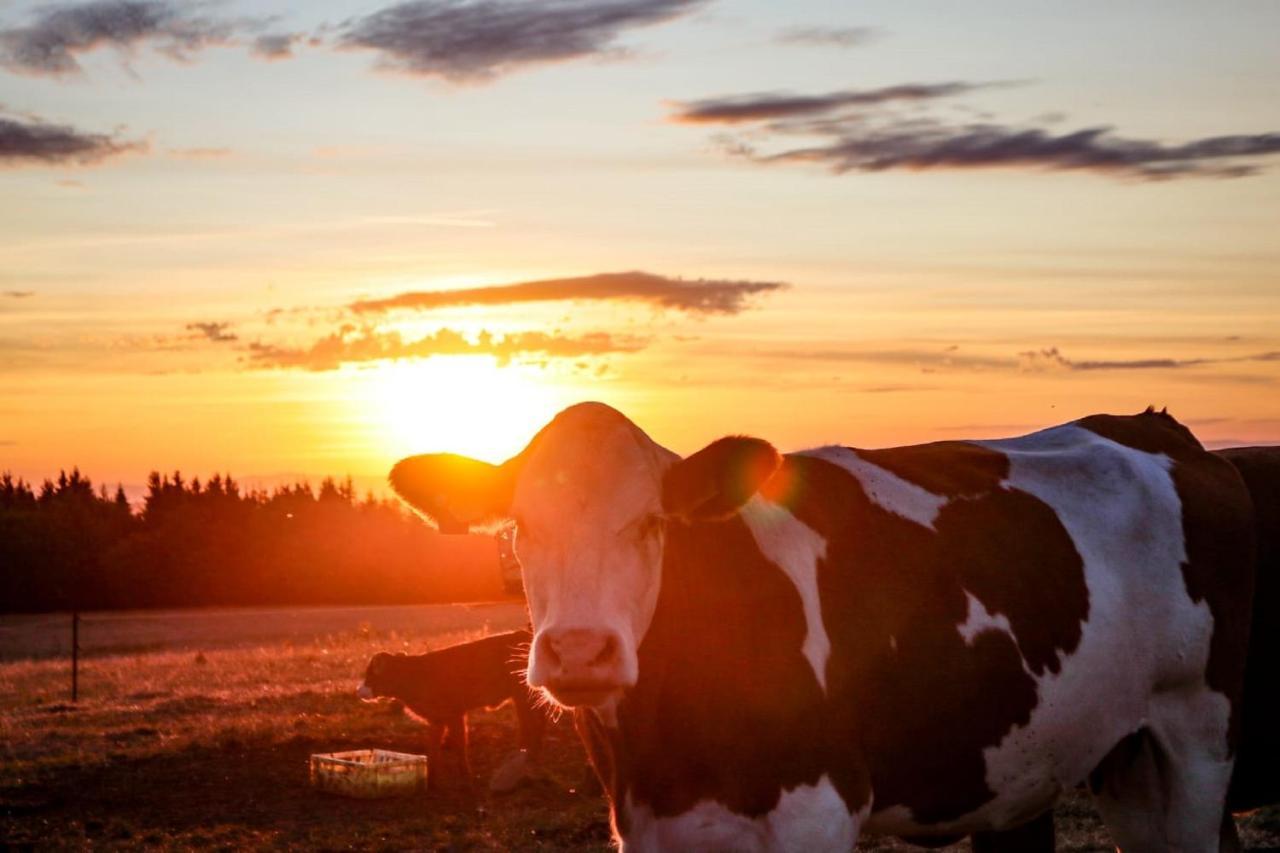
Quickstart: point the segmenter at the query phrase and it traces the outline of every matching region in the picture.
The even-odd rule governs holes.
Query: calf
[[[512,700],[519,721],[520,747],[531,764],[540,759],[547,718],[522,678],[531,633],[524,630],[499,634],[420,655],[378,653],[371,659],[357,694],[364,701],[386,696],[399,699],[411,713],[432,725],[428,752],[435,758],[447,747],[458,754],[466,785],[470,787],[472,776],[469,759],[467,712],[479,708],[493,708]],[[496,791],[515,787],[516,778],[490,784]]]

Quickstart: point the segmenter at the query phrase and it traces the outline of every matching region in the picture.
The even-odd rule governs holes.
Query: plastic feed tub
[[[313,754],[310,758],[310,780],[313,787],[319,790],[351,797],[370,799],[399,796],[425,791],[428,777],[428,761],[426,756],[376,749],[368,749],[323,754]]]

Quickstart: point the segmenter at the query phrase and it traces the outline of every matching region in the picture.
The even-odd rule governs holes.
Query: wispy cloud
[[[822,165],[837,173],[901,170],[921,171],[996,168],[1028,168],[1052,171],[1088,171],[1120,177],[1155,180],[1189,177],[1240,177],[1258,173],[1257,158],[1280,154],[1280,133],[1208,137],[1176,144],[1118,136],[1105,126],[1057,134],[1042,128],[1022,128],[988,124],[949,126],[939,123],[914,121],[872,129],[853,122],[819,130],[834,139],[828,143],[760,154],[752,145],[735,145],[732,152],[763,164],[808,163]]]
[[[781,30],[774,39],[781,44],[814,47],[850,48],[864,45],[879,38],[881,31],[870,27],[844,27],[798,26]]]
[[[533,65],[603,56],[619,52],[615,42],[625,30],[667,22],[707,4],[705,0],[445,0],[410,0],[345,23],[337,44],[343,48],[376,50],[381,69],[441,78],[453,82],[482,82]]]
[[[756,354],[762,357],[812,361],[862,363],[916,368],[925,373],[964,372],[993,372],[1054,373],[1120,371],[1175,370],[1205,366],[1250,363],[1280,363],[1280,351],[1266,351],[1237,355],[1180,357],[1158,356],[1130,359],[1074,359],[1063,354],[1058,347],[1048,347],[1007,355],[996,352],[970,352],[959,347],[847,348],[835,346],[820,346],[811,348],[764,351]]]
[[[780,92],[743,94],[673,102],[674,111],[671,117],[674,122],[692,124],[734,124],[793,118],[830,113],[845,108],[879,106],[896,102],[922,101],[954,96],[1007,83],[972,83],[951,81],[939,83],[915,83],[862,90],[844,90],[815,95],[804,95]]]
[[[50,4],[34,13],[27,24],[0,30],[0,66],[17,74],[63,78],[84,74],[77,57],[106,47],[127,58],[146,45],[175,61],[186,62],[208,47],[246,45],[252,54],[269,60],[290,57],[292,46],[305,37],[297,34],[260,34],[272,22],[266,18],[220,18],[203,15],[200,10],[210,4],[175,0],[91,0],[87,2]]]
[[[1051,370],[1084,371],[1119,370],[1165,370],[1217,364],[1257,362],[1280,362],[1280,351],[1270,351],[1237,356],[1177,358],[1165,357],[1112,360],[1074,360],[1061,353],[1057,347],[1019,352],[1020,365],[1025,370],[1036,372]]]
[[[1049,128],[1065,119],[1060,113],[1045,113],[1028,126],[1003,124],[984,116],[981,122],[956,123],[921,114],[904,117],[892,107],[913,101],[925,111],[937,101],[996,86],[1016,85],[1011,81],[974,84],[956,81],[932,84],[913,83],[867,90],[846,90],[813,95],[785,93],[753,93],[675,102],[671,119],[679,123],[735,125],[735,132],[718,135],[716,142],[726,154],[766,165],[814,163],[840,175],[853,172],[960,170],[1003,168],[1089,172],[1145,181],[1190,177],[1242,177],[1259,172],[1259,159],[1280,154],[1280,133],[1218,135],[1171,143],[1122,135],[1110,127],[1100,126],[1059,132]]]
[[[748,308],[748,298],[754,295],[778,290],[787,286],[780,282],[717,280],[685,280],[637,271],[545,280],[443,291],[419,291],[402,293],[388,298],[360,300],[347,306],[356,313],[378,313],[396,309],[428,310],[446,307],[473,305],[499,305],[534,302],[581,300],[605,300],[639,302],[695,314],[736,314]]]
[[[196,322],[186,324],[185,329],[192,334],[191,337],[217,343],[238,341],[239,335],[229,331],[233,324],[228,322]]]
[[[645,339],[599,332],[573,337],[535,331],[509,334],[500,337],[483,330],[474,340],[448,328],[415,340],[406,340],[396,331],[385,332],[347,324],[307,347],[295,348],[257,342],[250,343],[247,349],[249,366],[259,368],[291,368],[318,371],[334,370],[345,364],[388,360],[419,359],[443,355],[489,355],[504,363],[520,357],[572,358],[638,351],[648,345]]]
[[[168,148],[168,155],[185,159],[218,159],[228,157],[234,152],[228,147],[189,147],[185,148]]]
[[[71,164],[90,165],[122,154],[148,151],[149,145],[145,141],[121,139],[118,135],[84,132],[70,126],[50,123],[36,117],[17,117],[0,115],[0,165],[40,164],[45,165]]]
[[[27,290],[6,290],[0,292],[5,298],[18,299],[25,299],[34,296],[35,291]]]

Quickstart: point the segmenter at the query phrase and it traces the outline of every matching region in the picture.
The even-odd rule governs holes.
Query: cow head
[[[534,634],[528,669],[528,682],[565,706],[604,706],[638,680],[638,648],[649,626],[658,599],[667,526],[721,518],[734,514],[776,470],[781,459],[769,443],[749,438],[724,438],[684,460],[657,444],[621,413],[601,403],[582,403],[566,409],[541,430],[519,455],[497,466],[444,453],[411,457],[396,464],[389,479],[399,494],[449,532],[463,532],[470,524],[507,517],[516,521],[515,551],[521,564]]]
[[[396,656],[383,652],[374,655],[368,665],[363,679],[357,690],[357,696],[362,700],[371,701],[379,697],[391,695],[394,691],[392,676]]]

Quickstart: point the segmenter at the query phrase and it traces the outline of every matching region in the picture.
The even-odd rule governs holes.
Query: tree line
[[[475,600],[480,576],[497,570],[497,547],[489,536],[443,536],[396,501],[356,495],[350,480],[323,479],[317,490],[304,481],[270,489],[243,489],[232,476],[217,473],[203,481],[152,472],[141,507],[131,506],[122,488],[95,487],[89,478],[75,468],[37,487],[8,473],[0,474],[0,612],[250,605],[395,604]]]

